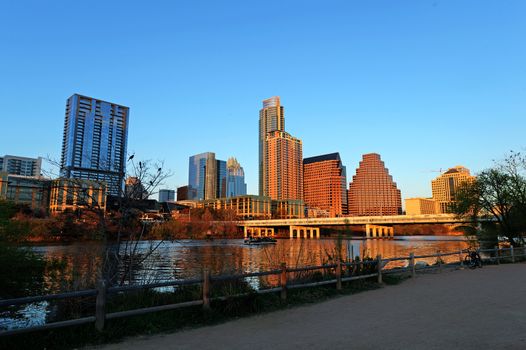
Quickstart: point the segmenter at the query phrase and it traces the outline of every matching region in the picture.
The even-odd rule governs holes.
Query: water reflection
[[[254,246],[244,245],[242,240],[228,240],[200,241],[184,240],[173,242],[164,242],[150,255],[134,269],[131,278],[132,283],[145,283],[196,278],[200,277],[204,268],[209,269],[212,275],[249,273],[277,269],[283,261],[290,267],[297,267],[330,263],[339,255],[345,260],[351,260],[353,256],[368,257],[375,258],[378,254],[385,258],[408,256],[412,251],[417,255],[430,255],[438,252],[452,252],[467,248],[468,244],[463,237],[447,237],[426,236],[422,237],[404,237],[394,240],[344,240],[340,242],[330,239],[313,240],[307,239],[279,240],[276,245]],[[60,259],[66,261],[66,268],[60,276],[46,276],[47,287],[53,292],[92,287],[98,277],[106,251],[102,245],[97,243],[79,243],[70,245],[39,246],[33,249],[47,258]],[[112,283],[118,284],[125,270],[124,264],[120,261],[119,265],[115,266],[112,275],[117,276]],[[137,252],[146,254],[152,245],[158,242],[139,242]],[[258,289],[261,283],[272,282],[263,278],[251,278],[249,283]],[[458,256],[442,257],[444,262],[458,261]],[[392,262],[388,267],[403,266],[408,263],[402,261]],[[436,258],[421,259],[430,264],[436,263]]]

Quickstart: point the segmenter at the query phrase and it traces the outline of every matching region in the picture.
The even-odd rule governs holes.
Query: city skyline
[[[522,127],[526,112],[524,83],[526,76],[521,64],[526,58],[526,50],[520,43],[526,32],[521,16],[526,7],[523,2],[410,2],[396,5],[382,0],[376,4],[341,4],[320,8],[312,4],[280,4],[281,11],[272,20],[282,24],[278,29],[260,28],[256,25],[264,7],[224,6],[212,3],[196,17],[197,8],[190,4],[142,8],[117,4],[105,5],[126,12],[122,20],[108,21],[100,17],[93,18],[94,26],[79,28],[73,24],[85,16],[74,3],[67,10],[79,13],[74,19],[64,15],[64,10],[36,3],[29,9],[23,4],[9,3],[0,18],[5,47],[10,54],[1,58],[0,105],[4,134],[0,141],[0,153],[29,157],[48,156],[59,160],[63,118],[64,101],[73,92],[130,106],[132,117],[129,128],[128,152],[142,159],[165,159],[165,166],[176,173],[163,187],[175,189],[186,184],[188,156],[210,149],[220,156],[234,155],[244,166],[249,193],[258,194],[257,128],[255,124],[261,100],[278,94],[287,108],[287,130],[302,140],[304,158],[338,151],[351,179],[363,153],[375,152],[382,155],[404,198],[432,196],[429,184],[439,170],[464,165],[475,174],[504,156],[508,150],[523,150]],[[84,50],[78,55],[83,43],[71,39],[87,35],[107,39],[99,41],[97,50]],[[270,60],[260,51],[273,36],[279,59]],[[132,24],[139,15],[149,25],[135,29]],[[188,121],[201,125],[198,130],[181,131]],[[99,55],[104,52],[130,52],[126,55]],[[102,3],[93,2],[93,6],[102,10]],[[79,66],[92,67],[80,71]]]

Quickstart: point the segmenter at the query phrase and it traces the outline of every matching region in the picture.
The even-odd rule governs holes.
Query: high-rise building
[[[379,154],[372,153],[364,155],[349,186],[348,211],[353,216],[371,216],[398,215],[402,214],[401,196],[400,192],[380,157]]]
[[[189,182],[188,199],[193,200],[198,200],[213,199],[217,197],[217,162],[215,158],[215,153],[211,152],[206,152],[189,157]]]
[[[214,152],[207,152],[190,157],[189,162],[189,174],[188,197],[189,200],[203,200],[219,198],[227,196],[227,163],[222,160],[216,160]]]
[[[259,196],[269,196],[268,190],[267,177],[268,162],[267,153],[267,145],[266,140],[269,132],[278,131],[285,131],[284,107],[280,105],[280,99],[277,95],[263,101],[263,107],[259,113]]]
[[[226,161],[218,160],[216,160],[217,178],[216,193],[216,197],[214,198],[222,198],[227,197],[227,165]]]
[[[451,213],[451,206],[456,199],[456,193],[459,187],[463,182],[472,181],[475,177],[470,175],[470,170],[462,166],[457,166],[449,169],[432,181],[432,193],[433,199],[437,204],[437,213]]]
[[[247,186],[245,182],[244,173],[243,169],[239,163],[236,158],[232,157],[227,160],[227,190],[226,197],[233,197],[245,195],[247,194]]]
[[[41,169],[42,159],[41,157],[35,158],[22,157],[18,156],[6,155],[4,157],[0,157],[0,172],[5,172],[10,175],[16,175],[32,177],[37,177],[41,176]]]
[[[310,209],[320,209],[328,212],[330,217],[334,217],[341,216],[346,214],[347,203],[346,174],[345,168],[342,164],[339,153],[333,153],[324,155],[307,158],[303,159],[303,196],[306,206]]]
[[[175,199],[175,192],[174,190],[166,189],[160,189],[159,192],[159,202],[173,202]]]
[[[265,178],[266,192],[271,199],[276,200],[283,200],[287,199],[294,200],[303,200],[303,186],[302,141],[283,131],[268,132],[266,140],[267,161],[265,172]]]
[[[61,162],[61,177],[72,178],[106,182],[109,194],[117,196],[122,195],[125,173],[129,108],[124,106],[80,95],[74,94],[67,100],[63,138]]]

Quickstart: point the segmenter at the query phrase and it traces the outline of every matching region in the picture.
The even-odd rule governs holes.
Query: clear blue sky
[[[379,152],[405,197],[431,195],[430,180],[439,174],[430,171],[462,164],[477,173],[510,150],[522,150],[526,145],[526,1],[443,0],[281,1],[29,1],[3,1],[0,18],[0,154],[60,157],[66,99],[74,92],[130,106],[128,151],[136,153],[136,159],[162,159],[175,174],[164,187],[173,188],[187,183],[189,155],[213,150],[220,160],[235,155],[245,169],[249,192],[257,193],[258,115],[262,99],[279,94],[285,109],[287,131],[303,140],[304,157],[339,151],[351,179],[363,153]]]

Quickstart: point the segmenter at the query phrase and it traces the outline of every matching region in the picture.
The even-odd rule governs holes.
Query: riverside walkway
[[[96,349],[150,349],[154,350],[165,349],[333,349],[526,349],[526,263],[486,266],[485,268],[473,270],[467,269],[420,275],[396,285],[352,295],[343,296],[315,304],[288,309],[236,320],[213,326],[208,326],[174,333],[143,337],[130,338],[120,343],[103,346]]]

